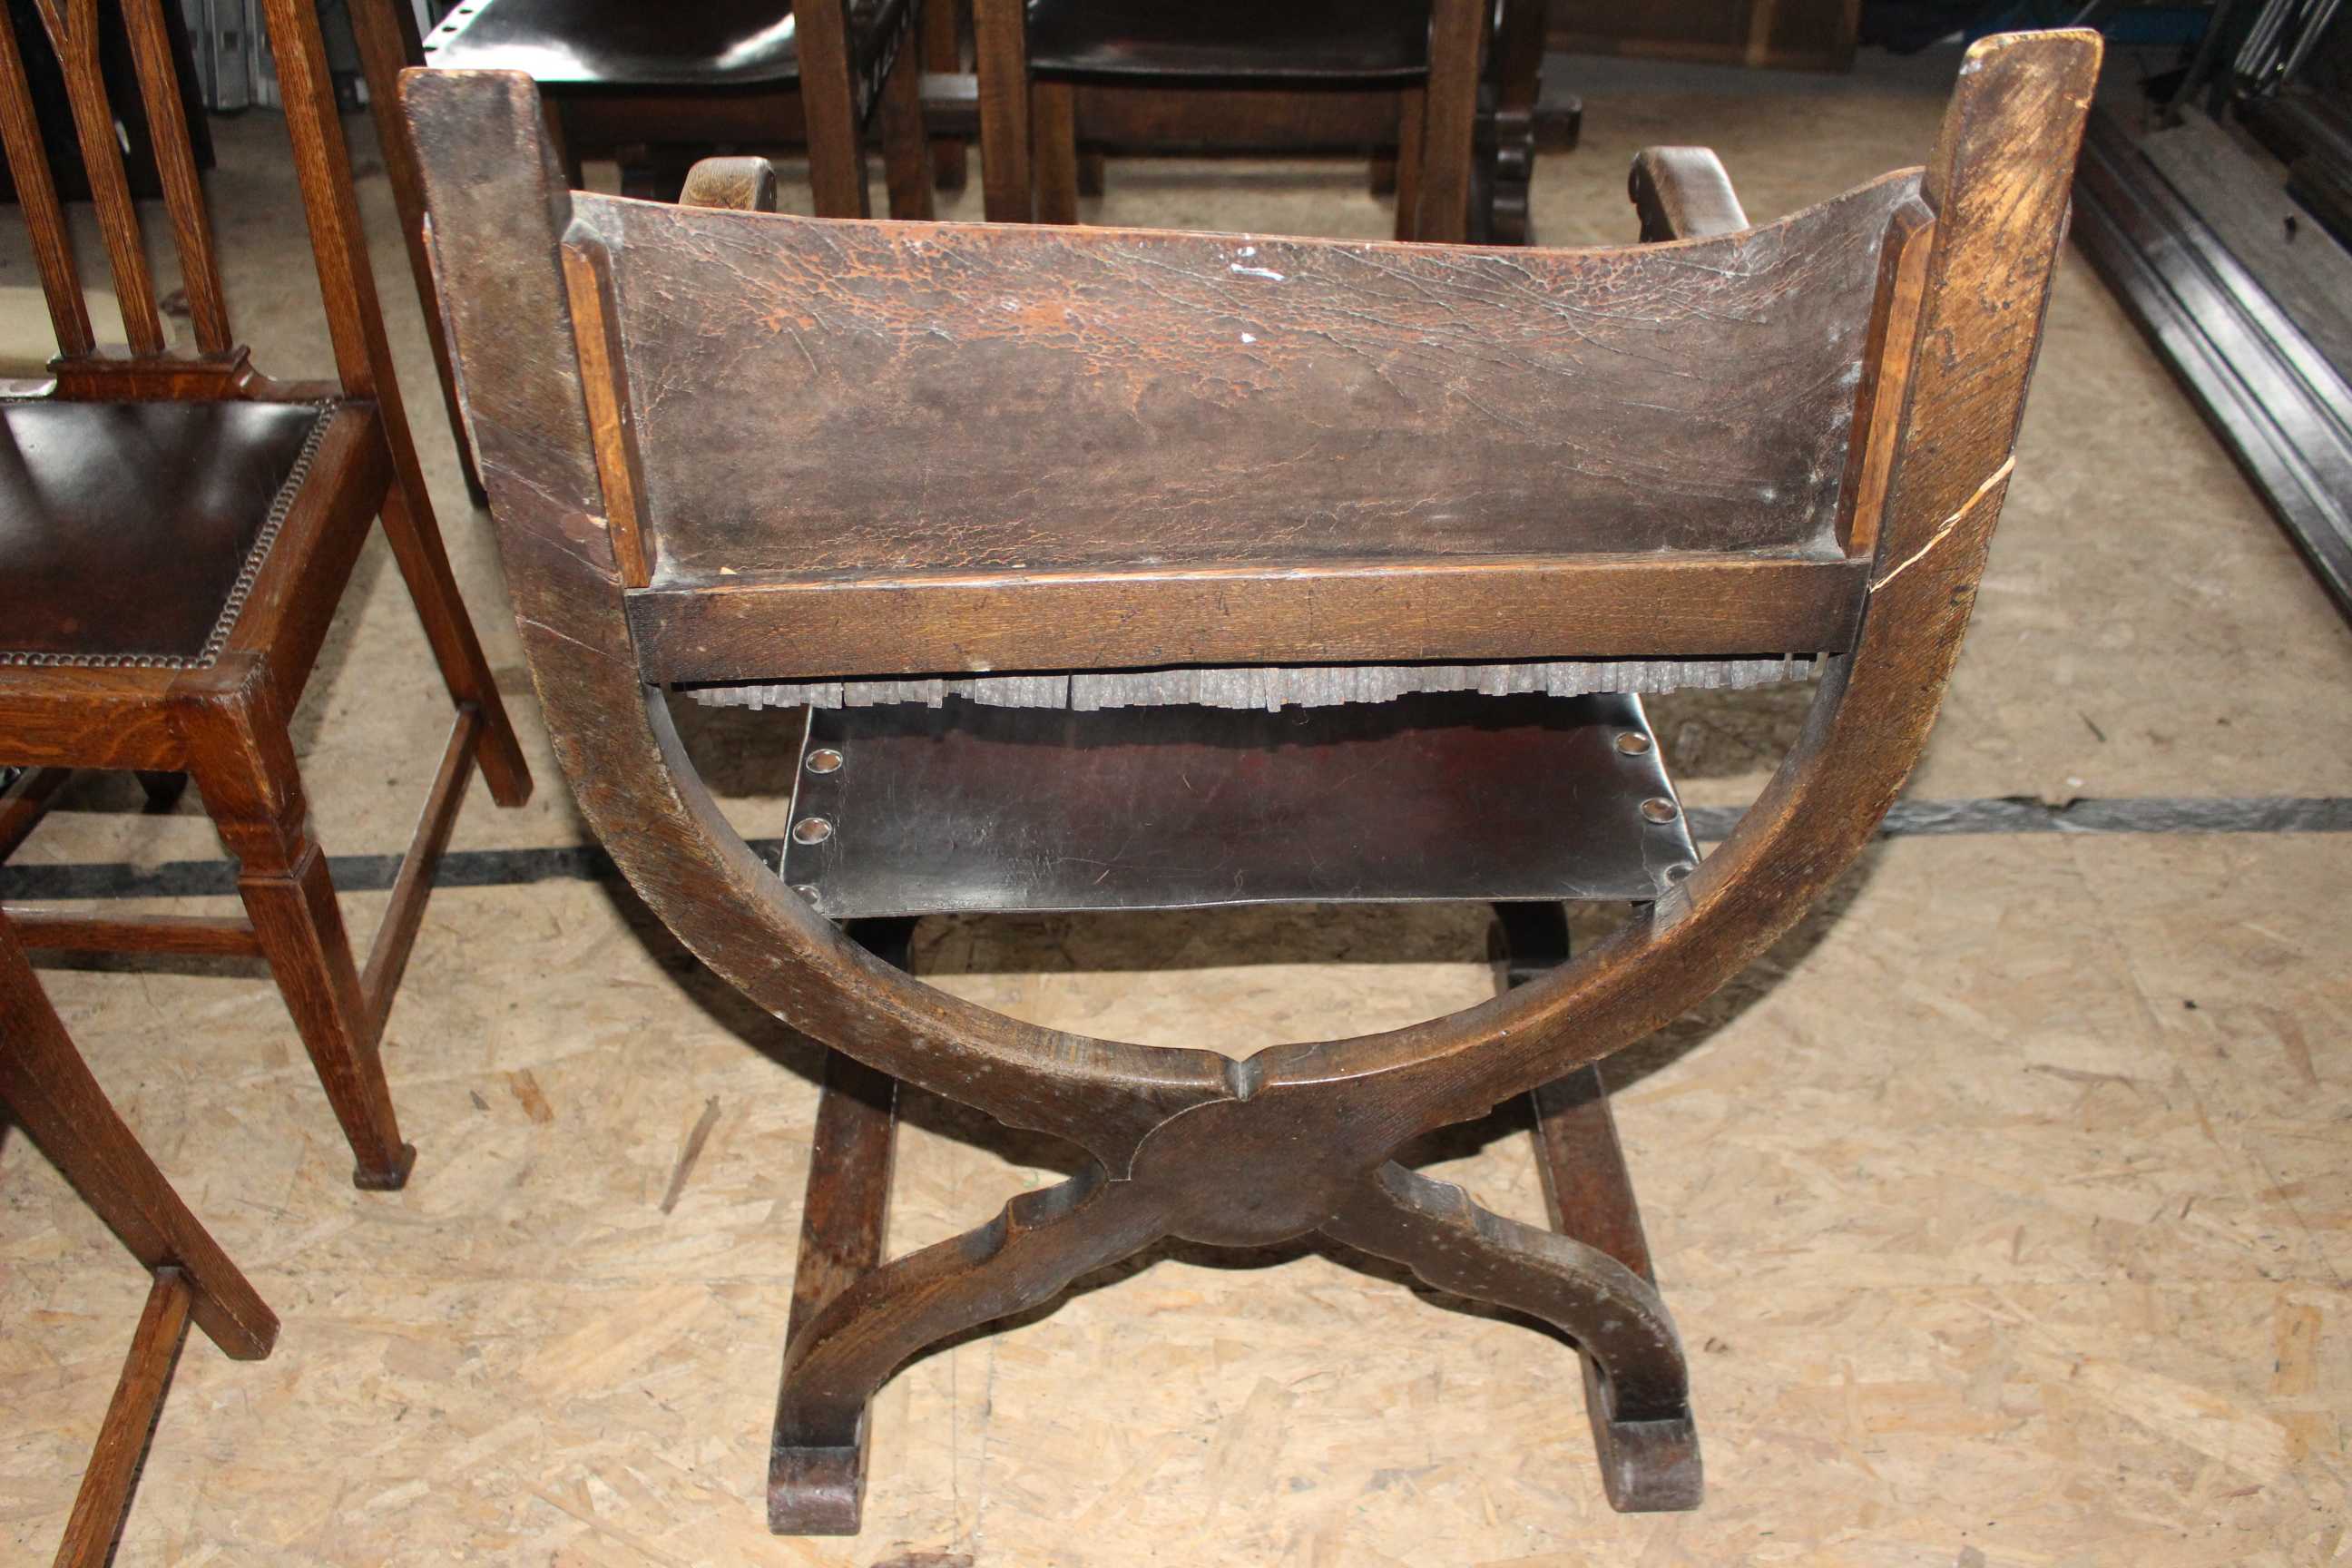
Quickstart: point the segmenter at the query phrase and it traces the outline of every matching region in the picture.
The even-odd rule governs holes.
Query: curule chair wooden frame
[[[646,206],[566,190],[526,79],[433,73],[407,78],[454,344],[525,644],[556,749],[584,813],[638,892],[692,950],[760,1005],[832,1047],[772,1461],[771,1524],[802,1533],[857,1528],[870,1395],[923,1346],[1027,1307],[1166,1236],[1237,1246],[1316,1234],[1403,1264],[1434,1285],[1556,1323],[1591,1358],[1589,1410],[1611,1501],[1630,1510],[1693,1506],[1700,1486],[1685,1360],[1640,1248],[1621,1162],[1578,1095],[1580,1070],[1680,1016],[1765,950],[1864,847],[1919,754],[1958,649],[2005,489],[2100,50],[2095,34],[2065,31],[1989,38],[1969,51],[1930,163],[1775,224],[1626,250],[1499,251],[1023,227],[890,227]],[[1237,1061],[1213,1048],[1150,1048],[1021,1024],[921,985],[817,916],[716,810],[670,724],[665,682],[920,672],[1480,658],[1724,657],[1766,650],[1825,656],[1811,715],[1765,793],[1698,869],[1587,952],[1476,1008],[1381,1035],[1280,1046]],[[880,1261],[895,1087],[903,1080],[1085,1149],[1093,1166],[954,1241]],[[1538,1104],[1564,1235],[1511,1223],[1391,1160],[1412,1136],[1564,1083]],[[1366,422],[1418,481],[1410,514],[1352,511],[1307,483],[1335,465],[1297,464],[1268,500],[1265,466],[1346,426],[1324,416],[1349,389],[1390,396]],[[1103,443],[1066,489],[1042,468],[1013,489],[930,444],[951,426],[1041,461],[1021,391],[1049,381],[1066,404],[1054,440]],[[1644,159],[1634,182],[1648,233],[1745,223],[1710,157],[1679,151]],[[1751,467],[1787,445],[1792,407],[1843,437],[1795,536],[1757,537],[1777,501]],[[1088,528],[1120,523],[1129,500],[1157,560],[1113,560]],[[776,428],[823,375],[835,424]],[[1265,507],[1311,509],[1318,532],[1274,534]],[[1352,482],[1383,500],[1395,479],[1368,457]],[[950,495],[919,489],[922,462],[963,477]],[[1147,425],[1160,448],[1118,448],[1120,425]],[[1809,258],[1859,256],[1854,273],[1815,272]],[[1483,500],[1489,533],[1448,531]],[[1220,464],[1187,438],[1240,444]],[[1828,365],[1788,345],[1836,344]]]
[[[107,1099],[41,988],[10,921],[0,915],[0,1107],[16,1121],[152,1276],[153,1282],[54,1561],[58,1568],[102,1568],[112,1557],[139,1471],[191,1320],[233,1360],[262,1360],[275,1345],[279,1321],[176,1194]]]
[[[27,948],[265,957],[355,1154],[358,1186],[390,1190],[404,1183],[415,1152],[402,1141],[377,1051],[442,854],[477,765],[499,805],[520,805],[531,791],[528,767],[456,585],[406,422],[377,300],[317,15],[310,0],[266,0],[267,19],[338,374],[334,383],[276,382],[259,374],[233,335],[176,84],[162,0],[121,0],[196,339],[193,356],[171,354],[98,60],[99,0],[39,0],[42,30],[60,56],[130,345],[127,356],[95,349],[68,226],[33,117],[16,26],[0,16],[0,124],[60,350],[46,397],[10,400],[9,410],[45,409],[44,440],[69,453],[85,435],[175,405],[234,411],[248,424],[298,420],[310,433],[290,469],[249,499],[252,536],[236,582],[203,606],[211,635],[183,649],[80,645],[68,625],[55,646],[0,654],[0,762],[31,769],[0,805],[0,856],[28,830],[69,769],[139,770],[152,795],[166,799],[192,776],[238,868],[246,916],[128,920],[24,907],[9,910]],[[456,710],[451,732],[365,967],[355,963],[299,778],[289,723],[370,525],[379,516]],[[109,561],[103,540],[66,549],[58,539],[104,532],[68,498],[38,520],[0,519],[30,540],[35,559],[81,580],[133,564]],[[131,603],[116,617],[136,645],[150,606]],[[177,558],[151,564],[165,584],[188,567]],[[177,498],[142,491],[142,507],[166,511]]]

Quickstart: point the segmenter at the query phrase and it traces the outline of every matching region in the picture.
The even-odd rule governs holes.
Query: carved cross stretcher
[[[1690,1507],[1700,1489],[1685,1360],[1651,1274],[1594,1064],[1697,1004],[1783,932],[1865,845],[1919,753],[1958,648],[2003,494],[2100,50],[2095,34],[1993,37],[1970,50],[1931,162],[1772,224],[1751,227],[1705,153],[1647,153],[1633,181],[1649,246],[1517,251],[1131,232],[809,221],[567,191],[524,78],[434,72],[406,81],[461,388],[541,705],[581,806],[637,890],[696,953],[765,1009],[832,1047],[772,1456],[771,1522],[787,1531],[856,1529],[872,1393],[920,1347],[1034,1303],[1166,1236],[1240,1246],[1317,1234],[1403,1264],[1438,1288],[1528,1310],[1580,1345],[1605,1484],[1620,1508]],[[669,692],[691,683],[800,684],[1179,669],[1781,658],[1824,661],[1802,736],[1732,836],[1572,961],[1542,964],[1545,914],[1507,911],[1521,984],[1465,1012],[1381,1034],[1228,1055],[1089,1038],[1023,1024],[923,986],[893,963],[904,927],[841,929],[751,850],[716,808],[671,727]],[[1092,1166],[954,1240],[885,1263],[880,1234],[896,1086],[908,1082],[1083,1148]],[[1555,1228],[1516,1225],[1393,1162],[1414,1136],[1534,1094]]]

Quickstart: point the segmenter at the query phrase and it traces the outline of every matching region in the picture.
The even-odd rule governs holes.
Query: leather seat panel
[[[426,64],[435,68],[521,70],[546,85],[623,89],[669,87],[757,87],[796,83],[801,67],[791,8],[773,0],[702,0],[688,5],[652,5],[642,0],[485,0],[465,16],[453,11],[425,42]],[[897,29],[906,0],[850,0],[851,34],[861,68]]]
[[[263,552],[256,547],[290,502],[293,477],[326,418],[315,405],[67,402],[46,399],[0,402],[0,663],[137,662],[174,667],[209,662],[216,631],[226,636],[231,595]]]
[[[1280,82],[1316,79],[1360,81],[1411,80],[1427,75],[1428,0],[1030,0],[1027,44],[1032,68],[1048,75],[1188,78]]]

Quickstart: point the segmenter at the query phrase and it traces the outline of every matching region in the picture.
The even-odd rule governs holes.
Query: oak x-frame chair
[[[54,1561],[58,1568],[103,1568],[111,1559],[141,1464],[191,1319],[233,1360],[262,1359],[275,1344],[279,1322],[250,1284],[177,1195],[109,1101],[44,994],[9,919],[0,914],[0,1105],[42,1150],[152,1277],[152,1285]]]
[[[72,768],[133,770],[165,802],[192,776],[238,868],[246,916],[129,920],[26,908],[10,911],[28,948],[265,957],[352,1148],[362,1188],[398,1188],[415,1159],[399,1129],[377,1051],[442,854],[477,765],[499,805],[520,805],[531,789],[528,769],[453,578],[398,394],[312,0],[268,0],[267,17],[338,374],[332,383],[275,382],[258,374],[232,333],[160,0],[120,0],[151,125],[194,340],[193,354],[172,353],[98,62],[99,0],[38,0],[42,33],[62,60],[130,352],[96,350],[68,226],[29,107],[21,38],[0,16],[0,126],[59,349],[47,395],[0,398],[0,763],[30,769],[0,802],[0,856],[14,847]],[[372,521],[379,516],[457,713],[365,969],[355,963],[298,772],[289,724]]]
[[[1711,156],[1687,149],[1645,155],[1633,180],[1651,246],[1579,251],[1500,250],[1040,227],[879,226],[635,203],[566,190],[527,79],[430,72],[406,79],[457,363],[527,650],[556,749],[586,816],[638,892],[696,953],[766,1010],[831,1046],[772,1457],[771,1524],[788,1532],[857,1528],[871,1394],[923,1346],[1027,1307],[1168,1236],[1237,1247],[1318,1234],[1557,1325],[1580,1346],[1607,1495],[1621,1509],[1692,1507],[1701,1488],[1685,1357],[1653,1279],[1593,1064],[1685,1013],[1783,933],[1867,843],[1920,752],[1957,654],[2006,486],[2100,47],[2092,33],[1999,36],[1970,49],[1931,161],[1772,224],[1748,227]],[[1633,692],[1770,661],[1821,659],[1816,698],[1793,750],[1728,839],[1695,864],[1673,795],[1655,783],[1616,824],[1553,817],[1648,869],[1633,916],[1605,940],[1475,1008],[1389,1033],[1227,1055],[1093,1039],[1020,1023],[921,985],[888,961],[904,923],[843,930],[831,919],[961,905],[911,887],[949,861],[999,908],[1105,878],[1214,874],[1169,903],[1290,895],[1248,856],[1362,818],[1345,896],[1454,896],[1457,834],[1564,770],[1606,779],[1586,745],[1654,766]],[[882,1262],[894,1096],[903,1081],[1070,1142],[1090,1164],[961,1237]],[[809,705],[811,739],[781,874],[723,818],[682,749],[667,703],[695,686]],[[1415,1135],[1535,1094],[1556,1228],[1516,1225],[1393,1161]],[[1143,845],[1181,799],[1231,801],[1227,841]],[[1510,740],[1547,721],[1450,710],[1466,687],[1562,710],[1566,740]],[[1160,742],[1229,759],[1219,778],[1120,768]],[[1321,755],[1322,806],[1240,833],[1255,799],[1292,796]],[[1109,817],[1143,847],[1068,870],[1070,838]],[[910,764],[936,755],[937,816],[903,786]],[[1532,902],[1507,874],[1535,843],[1475,896]]]

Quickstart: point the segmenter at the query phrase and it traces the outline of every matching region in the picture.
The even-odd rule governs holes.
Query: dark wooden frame
[[[110,1561],[152,1432],[191,1319],[233,1360],[264,1359],[276,1342],[278,1321],[169,1184],[109,1101],[42,991],[10,921],[0,915],[0,1102],[152,1276],[153,1282],[56,1558],[57,1568],[101,1568]]]
[[[389,1190],[404,1183],[415,1152],[402,1141],[377,1051],[436,868],[477,764],[499,805],[520,805],[530,792],[530,772],[456,585],[404,416],[377,300],[317,16],[309,0],[268,0],[267,16],[339,377],[333,384],[276,383],[257,372],[231,332],[157,0],[126,0],[125,7],[198,341],[194,358],[169,355],[95,58],[97,0],[41,0],[43,24],[64,60],[132,352],[127,358],[95,353],[67,228],[26,101],[15,29],[0,24],[0,119],[60,346],[52,396],[65,404],[162,400],[320,403],[332,410],[279,529],[218,656],[185,668],[0,667],[0,761],[37,769],[0,805],[0,852],[20,838],[68,768],[139,770],[160,796],[193,777],[238,868],[246,917],[126,920],[26,907],[9,910],[22,941],[32,948],[260,956],[267,958],[356,1157],[359,1186]],[[455,707],[453,729],[365,968],[355,962],[310,818],[288,726],[372,521],[379,516]]]
[[[1080,142],[1130,150],[1363,151],[1374,153],[1374,184],[1397,194],[1396,237],[1408,240],[1524,239],[1539,47],[1532,0],[1502,0],[1503,34],[1496,39],[1496,85],[1488,86],[1489,31],[1496,0],[1433,0],[1429,76],[1410,88],[1317,80],[1284,83],[1269,69],[1267,83],[1206,85],[1101,78],[1045,78],[1031,68],[1026,44],[1026,0],[973,0],[985,213],[989,221],[1075,224],[1082,186],[1100,182],[1099,159]],[[1509,189],[1497,194],[1496,169],[1476,179],[1483,89],[1486,137],[1510,136],[1497,170]],[[1474,195],[1487,197],[1474,217]]]
[[[1604,941],[1479,1008],[1376,1036],[1275,1047],[1244,1061],[1204,1048],[1150,1048],[1028,1026],[929,989],[814,913],[725,820],[683,752],[633,607],[664,570],[617,346],[597,201],[567,194],[527,79],[411,76],[404,90],[420,146],[460,373],[475,418],[518,616],[551,729],[584,813],[638,892],[696,953],[760,1005],[833,1047],[770,1473],[771,1523],[781,1531],[849,1531],[859,1520],[868,1400],[890,1372],[928,1343],[1051,1299],[1073,1279],[1170,1237],[1244,1246],[1316,1234],[1402,1263],[1438,1287],[1536,1313],[1570,1333],[1595,1363],[1590,1404],[1612,1500],[1623,1508],[1688,1507],[1698,1492],[1684,1357],[1647,1268],[1627,1189],[1587,1105],[1598,1091],[1583,1069],[1681,1015],[1766,950],[1867,844],[1920,752],[1958,650],[2003,495],[2100,51],[2095,34],[2069,31],[1989,38],[1969,52],[1930,165],[1885,220],[1836,542],[1864,577],[1858,620],[1834,640],[1803,732],[1759,802],[1698,870]],[[884,1264],[878,1247],[895,1084],[906,1081],[1085,1149],[1092,1166],[964,1236]],[[1540,1090],[1559,1232],[1517,1226],[1392,1162],[1412,1137]],[[1733,247],[1769,242],[1758,232],[1648,249],[1559,254],[1579,277],[1718,277]],[[1708,209],[1688,157],[1648,160],[1635,185],[1653,233]],[[1108,256],[1134,236],[937,230],[926,245],[1047,244]],[[1580,563],[1566,555],[1555,574],[1499,572],[1488,601],[1505,620],[1558,593]],[[1211,638],[1229,609],[1209,602],[1162,618],[1171,647]],[[1631,615],[1577,645],[1601,658],[1643,645]],[[777,611],[757,657],[791,661],[797,612]],[[1604,561],[1635,601],[1677,569],[1662,559],[1651,574]],[[1550,658],[1561,650],[1533,621],[1510,658]],[[960,623],[978,633],[1004,621],[984,602]],[[878,633],[859,668],[888,665],[890,633]],[[735,217],[732,240],[791,220]],[[1137,646],[1103,664],[1169,662]],[[1476,252],[1444,258],[1476,279]],[[1391,266],[1428,250],[1377,248]],[[1082,624],[1110,623],[1107,598]]]

